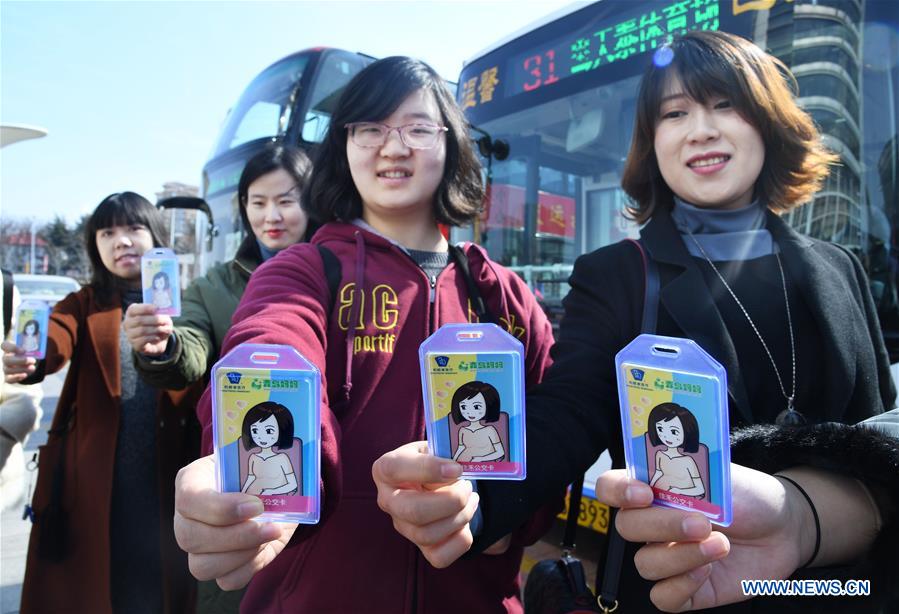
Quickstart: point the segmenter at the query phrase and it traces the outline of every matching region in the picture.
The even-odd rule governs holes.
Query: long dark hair
[[[362,200],[351,177],[346,150],[348,134],[346,124],[359,121],[379,121],[391,115],[410,94],[422,89],[432,92],[440,112],[442,124],[448,128],[446,135],[446,158],[443,176],[434,199],[435,218],[440,223],[456,226],[471,221],[482,208],[484,193],[480,162],[474,152],[466,120],[441,76],[425,62],[403,56],[393,56],[374,62],[359,73],[349,82],[341,96],[324,139],[316,153],[313,173],[303,199],[312,217],[322,223],[335,220],[349,221],[362,216]]]
[[[650,64],[640,82],[634,131],[622,178],[622,187],[634,203],[628,209],[632,217],[641,223],[650,218],[657,206],[670,207],[673,203],[673,193],[661,175],[654,148],[655,130],[659,120],[661,101],[670,80],[677,77],[687,95],[702,104],[719,96],[730,100],[737,112],[759,132],[765,147],[765,160],[756,184],[756,194],[773,211],[785,211],[810,199],[819,188],[836,156],[827,151],[810,115],[796,104],[794,94],[797,90],[795,79],[784,64],[749,41],[736,35],[714,31],[693,31],[675,39],[668,47],[674,58],[666,65]]]
[[[312,163],[306,153],[296,147],[281,143],[271,143],[249,160],[242,171],[238,184],[237,190],[240,216],[245,230],[250,236],[254,234],[248,219],[247,212],[248,191],[250,186],[260,177],[278,170],[284,170],[292,177],[298,189],[302,193],[306,188],[312,169]],[[305,235],[306,240],[313,235],[317,228],[309,223]],[[305,208],[301,199],[301,207]]]
[[[104,266],[98,250],[96,240],[96,234],[99,230],[116,226],[128,226],[140,223],[150,231],[154,247],[167,246],[166,235],[162,214],[145,198],[134,192],[126,191],[109,195],[98,205],[86,223],[84,239],[92,270],[92,274],[90,284],[103,302],[110,301],[114,291],[122,286],[122,282]]]

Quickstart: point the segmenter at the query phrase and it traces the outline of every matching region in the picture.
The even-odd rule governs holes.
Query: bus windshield
[[[218,156],[245,143],[259,139],[280,136],[286,131],[298,89],[298,84],[309,61],[309,55],[290,56],[271,66],[260,74],[248,87],[228,116],[212,156]]]

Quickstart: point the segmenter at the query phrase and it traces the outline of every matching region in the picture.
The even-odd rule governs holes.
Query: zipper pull
[[[436,301],[436,287],[437,279],[436,275],[429,276],[430,290],[430,295],[429,302],[432,304]]]

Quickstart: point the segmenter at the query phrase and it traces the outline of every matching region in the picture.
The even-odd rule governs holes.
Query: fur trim
[[[899,550],[899,446],[899,440],[872,428],[828,423],[801,427],[781,427],[770,425],[756,425],[734,431],[731,435],[731,458],[733,462],[771,474],[794,466],[803,465],[826,469],[856,478],[868,486],[877,500],[883,514],[883,526],[875,542],[865,556],[853,565],[836,568],[814,568],[798,573],[796,577],[805,577],[870,579],[872,596],[862,604],[860,598],[829,598],[820,600],[821,610],[835,608],[854,611],[895,612],[899,603],[899,567],[896,563],[896,554]]]

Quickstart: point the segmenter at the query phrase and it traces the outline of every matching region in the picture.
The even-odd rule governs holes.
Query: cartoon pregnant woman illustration
[[[158,308],[163,309],[173,307],[172,293],[169,276],[163,270],[154,275],[152,282],[152,303]]]
[[[451,405],[451,416],[456,425],[468,420],[469,425],[460,427],[458,434],[458,447],[452,459],[459,462],[501,461],[506,453],[504,444],[495,427],[485,423],[496,423],[500,417],[500,399],[497,391],[492,385],[482,382],[474,381],[461,385],[454,394]]]
[[[40,348],[40,327],[38,321],[34,319],[29,319],[24,325],[20,334],[20,340],[18,344],[25,352],[37,352]]]
[[[699,449],[699,428],[696,419],[689,410],[675,403],[663,403],[653,408],[650,412],[648,434],[653,446],[666,446],[656,452],[654,464],[655,471],[649,485],[677,494],[700,497],[706,492],[696,461],[686,453],[696,453]]]
[[[288,455],[282,451],[294,445],[294,425],[292,415],[286,407],[278,403],[267,401],[256,405],[249,410],[243,420],[241,443],[248,452],[257,446],[260,450],[248,456],[248,472],[246,481],[241,490],[246,493],[256,495],[276,495],[293,493],[297,488],[298,484],[294,469]],[[273,446],[278,446],[279,452],[272,451]]]

